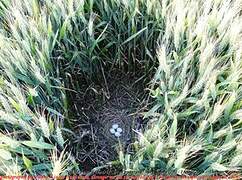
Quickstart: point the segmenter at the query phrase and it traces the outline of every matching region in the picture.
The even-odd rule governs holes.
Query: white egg
[[[122,129],[121,128],[117,128],[117,130],[116,131],[120,133],[122,132]]]
[[[113,123],[112,128],[117,129],[118,128],[118,124],[114,124]]]
[[[115,132],[115,135],[116,137],[120,137],[121,136],[120,132]]]
[[[115,133],[115,129],[114,128],[110,128],[110,131],[113,135]]]

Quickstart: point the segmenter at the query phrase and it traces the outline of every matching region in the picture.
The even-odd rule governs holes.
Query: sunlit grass
[[[0,70],[1,74],[0,89],[0,170],[2,174],[11,175],[37,174],[58,176],[82,171],[82,164],[78,166],[72,155],[64,155],[64,148],[72,143],[63,135],[64,131],[72,131],[65,128],[69,117],[69,108],[72,104],[71,100],[66,95],[68,91],[80,91],[79,86],[69,80],[74,75],[80,72],[90,79],[95,78],[101,74],[103,69],[107,70],[115,66],[124,71],[130,71],[147,76],[154,75],[147,87],[150,91],[151,102],[152,106],[148,112],[144,112],[144,118],[149,120],[143,133],[137,132],[137,139],[131,144],[134,150],[133,154],[127,154],[121,150],[118,158],[124,173],[151,173],[197,175],[225,174],[235,172],[240,172],[242,163],[241,146],[242,142],[241,131],[241,93],[241,82],[242,69],[241,58],[242,50],[240,46],[242,42],[241,36],[242,24],[241,12],[242,2],[238,0],[227,1],[223,0],[166,0],[162,1],[154,0],[48,0],[44,1],[36,0],[0,0]]]

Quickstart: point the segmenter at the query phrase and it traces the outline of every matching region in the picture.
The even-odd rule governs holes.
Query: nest
[[[129,116],[128,112],[125,110],[119,110],[110,108],[110,109],[105,108],[100,114],[98,118],[97,117],[97,121],[101,122],[97,128],[101,137],[103,137],[111,144],[118,143],[116,142],[120,141],[124,143],[130,140],[131,138],[131,133],[133,122],[133,117],[131,116]],[[117,124],[122,130],[121,136],[118,138],[113,134],[110,131],[110,130],[114,124]]]
[[[131,83],[133,79],[130,80],[127,76],[116,74],[116,77],[111,77],[107,78],[108,86],[105,87],[96,85],[92,86],[86,94],[76,98],[78,109],[80,116],[79,122],[83,122],[77,126],[75,131],[79,134],[77,141],[79,151],[76,152],[80,162],[91,167],[95,167],[100,166],[117,158],[117,152],[122,148],[125,152],[125,147],[127,147],[135,135],[134,130],[136,130],[138,125],[138,121],[140,117],[136,111],[137,109],[141,110],[140,106],[143,106],[139,99],[145,99],[140,95],[143,89]],[[122,135],[118,138],[109,131],[113,124],[117,124],[122,130]],[[90,171],[90,168],[85,170]]]

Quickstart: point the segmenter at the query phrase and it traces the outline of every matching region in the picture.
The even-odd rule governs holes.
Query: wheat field
[[[236,0],[36,0],[0,0],[0,171],[0,175],[51,175],[55,176],[87,173],[122,174],[134,175],[147,174],[176,175],[223,175],[240,174],[242,165],[242,86],[242,0]],[[116,139],[108,146],[109,140],[102,140],[107,137],[100,125],[109,126],[97,118],[116,118],[115,123],[128,118],[122,126],[123,130],[129,125],[128,140]],[[110,115],[111,110],[116,116]],[[104,105],[106,101],[110,105]]]

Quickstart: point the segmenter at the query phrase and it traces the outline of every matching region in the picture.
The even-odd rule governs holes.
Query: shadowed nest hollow
[[[138,76],[131,73],[113,72],[106,75],[102,81],[96,83],[92,83],[88,85],[84,83],[81,89],[85,90],[78,93],[78,94],[72,97],[75,102],[72,107],[77,114],[78,119],[75,119],[75,126],[74,130],[76,135],[75,140],[76,152],[78,159],[84,166],[84,170],[89,171],[95,167],[102,166],[108,162],[116,160],[117,154],[120,148],[124,151],[130,151],[129,146],[137,136],[135,131],[141,131],[143,124],[140,114],[145,110],[147,103],[147,99],[144,93],[144,80]],[[118,138],[109,131],[115,123],[122,129],[122,135]]]

